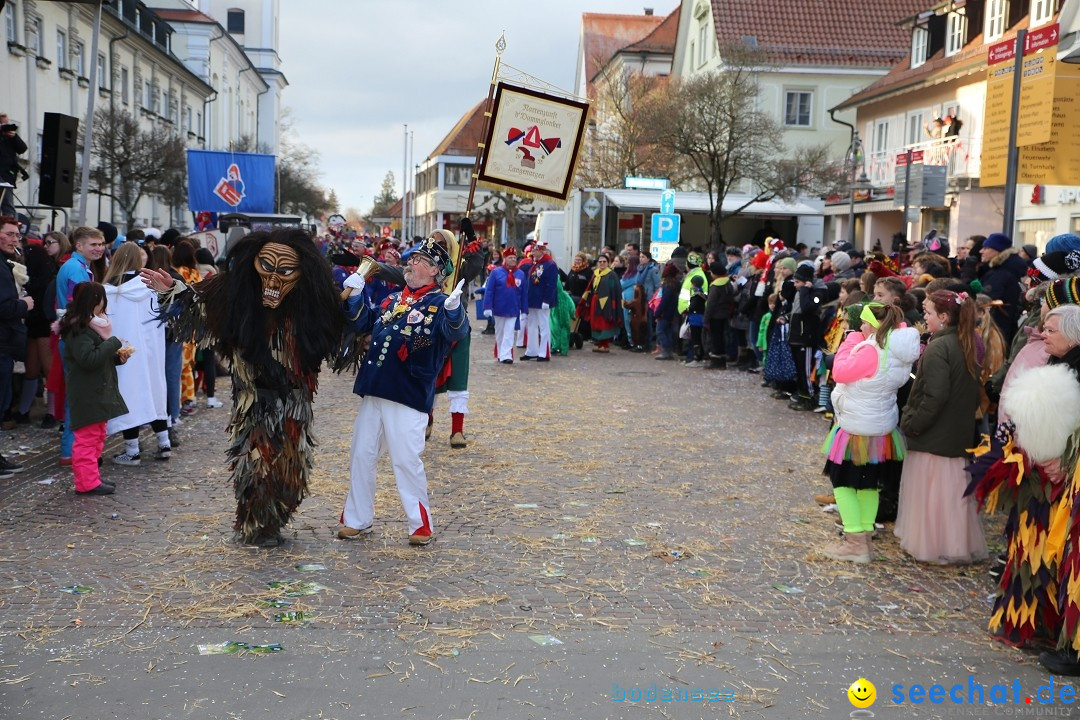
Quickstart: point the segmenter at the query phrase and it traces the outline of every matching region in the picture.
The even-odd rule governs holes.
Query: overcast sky
[[[280,6],[282,69],[290,84],[283,94],[283,103],[291,109],[296,137],[320,153],[321,184],[336,191],[343,209],[350,206],[367,213],[387,171],[393,171],[400,196],[404,161],[404,123],[413,131],[413,165],[425,159],[465,112],[486,96],[495,57],[494,45],[504,30],[507,44],[502,61],[565,90],[573,91],[582,12],[640,14],[650,6],[659,17],[668,14],[679,4],[677,0],[418,0],[285,0]]]

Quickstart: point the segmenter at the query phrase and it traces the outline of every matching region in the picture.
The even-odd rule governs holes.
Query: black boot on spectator
[[[24,471],[24,467],[20,464],[9,461],[0,456],[0,472],[17,473]]]
[[[50,414],[46,414],[43,418],[40,425],[41,429],[51,429],[57,426],[57,421],[54,416]]]

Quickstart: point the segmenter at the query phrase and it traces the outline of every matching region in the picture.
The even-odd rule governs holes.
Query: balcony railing
[[[922,163],[928,165],[947,166],[947,179],[962,178],[978,178],[980,174],[981,148],[982,137],[961,136],[936,139],[881,151],[869,153],[866,171],[874,187],[889,187],[895,184],[895,175],[899,157],[904,155],[908,149],[912,150],[916,162],[919,162],[917,153],[921,153]]]

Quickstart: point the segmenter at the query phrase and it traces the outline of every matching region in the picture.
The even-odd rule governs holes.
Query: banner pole
[[[491,121],[493,110],[493,98],[498,79],[501,62],[501,55],[506,47],[505,34],[502,33],[496,44],[496,58],[487,96],[484,104],[485,110],[484,115],[485,119],[480,141],[477,146],[477,152],[471,177],[469,193],[464,217],[469,218],[472,211],[478,175],[483,156],[487,152],[483,141],[487,136]]]

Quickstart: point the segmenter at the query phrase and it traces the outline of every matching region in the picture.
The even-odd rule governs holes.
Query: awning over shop
[[[902,213],[904,209],[895,207],[894,202],[891,198],[886,200],[881,200],[866,202],[856,202],[854,206],[854,212],[858,214],[875,212],[892,211]],[[850,205],[846,203],[842,204],[829,205],[824,208],[824,215],[829,216],[848,215],[850,211]]]
[[[617,207],[624,212],[659,212],[662,191],[654,190],[617,189],[591,189],[584,191],[607,195],[607,203]],[[788,203],[778,200],[753,203],[739,214],[747,216],[820,216],[824,207],[824,203],[814,200],[805,200],[800,202]],[[676,192],[674,207],[676,213],[687,212],[708,213],[710,209],[709,197],[707,193],[693,192]],[[749,197],[744,195],[729,194],[724,200],[723,207],[724,212],[733,212],[746,203]]]

